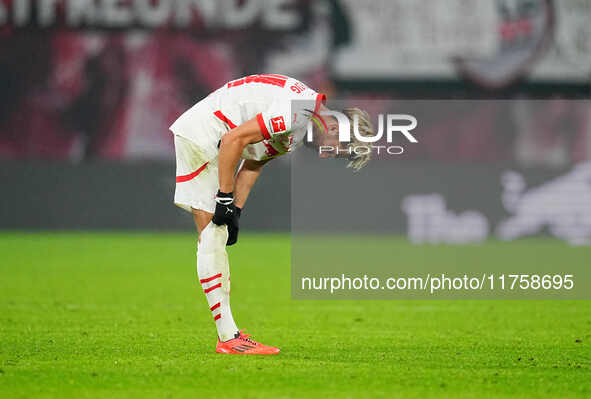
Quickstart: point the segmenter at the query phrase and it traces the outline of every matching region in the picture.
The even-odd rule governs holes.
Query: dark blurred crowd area
[[[356,24],[355,14],[365,7],[364,2],[334,0],[304,1],[170,1],[159,9],[159,1],[120,1],[118,9],[106,9],[100,0],[84,1],[96,9],[83,11],[64,0],[49,2],[29,0],[16,6],[17,0],[0,0],[0,159],[47,159],[81,161],[97,159],[172,159],[174,152],[168,126],[186,109],[228,80],[255,73],[281,73],[296,77],[317,90],[355,105],[372,109],[372,100],[473,99],[551,100],[525,114],[500,103],[457,109],[456,118],[444,123],[427,123],[421,134],[422,143],[407,154],[410,159],[485,161],[516,160],[553,163],[576,162],[591,158],[591,110],[583,100],[589,99],[589,80],[530,79],[532,66],[550,50],[558,21],[552,2],[516,1],[525,4],[516,15],[503,9],[505,1],[497,1],[502,59],[464,60],[452,56],[444,61],[454,68],[453,74],[375,76],[358,72],[364,64],[371,65],[376,59],[360,59],[358,71],[347,75],[337,65],[337,53],[354,45],[365,29]]]

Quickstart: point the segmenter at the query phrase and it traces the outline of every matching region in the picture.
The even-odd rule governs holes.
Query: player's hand
[[[215,197],[216,205],[215,212],[212,221],[215,224],[219,226],[231,224],[236,213],[236,208],[234,202],[233,193],[225,193],[218,191]]]
[[[241,215],[241,208],[237,207],[235,207],[235,218],[234,216],[232,223],[227,224],[228,233],[228,237],[227,244],[225,245],[229,246],[233,245],[237,242],[238,238],[239,228],[239,219]]]
[[[234,205],[233,193],[225,193],[218,191],[215,198],[216,204],[215,213],[212,222],[218,226],[227,225],[228,231],[228,236],[227,245],[234,245],[237,241],[239,226],[239,219],[241,210]]]

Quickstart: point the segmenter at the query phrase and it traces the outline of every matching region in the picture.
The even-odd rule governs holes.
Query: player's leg
[[[250,339],[237,328],[230,309],[230,277],[228,257],[226,251],[226,245],[228,234],[226,226],[217,226],[211,222],[215,208],[215,195],[218,189],[217,164],[217,159],[208,160],[202,159],[203,152],[199,145],[182,137],[175,136],[175,146],[177,162],[177,182],[174,201],[176,205],[192,213],[199,234],[197,256],[197,270],[200,282],[207,299],[208,305],[217,328],[219,338],[216,349],[218,353],[239,354],[278,354],[279,349],[261,344]]]
[[[219,339],[223,341],[234,338],[238,330],[231,314],[229,302],[229,270],[228,259],[225,248],[227,236],[227,226],[215,226],[211,221],[215,207],[214,197],[218,187],[217,170],[217,160],[204,158],[202,146],[181,136],[175,136],[176,168],[176,175],[175,204],[192,213],[199,235],[197,255],[197,271],[200,282],[207,299],[211,314],[217,327]]]
[[[232,315],[230,304],[230,276],[228,256],[225,248],[228,235],[226,226],[218,226],[210,222],[214,214],[201,210],[193,209],[193,215],[199,235],[197,257],[197,270],[200,282],[206,296],[208,304],[217,328],[219,340],[223,342],[238,337],[239,332]]]
[[[200,281],[204,291],[217,328],[219,340],[216,347],[217,353],[236,354],[279,354],[279,349],[261,344],[249,338],[249,336],[238,330],[233,318],[230,306],[230,278],[229,263],[226,248],[228,234],[226,226],[218,226],[211,222],[214,214],[201,210],[193,209],[194,220],[199,232],[199,239],[197,257],[197,268]]]

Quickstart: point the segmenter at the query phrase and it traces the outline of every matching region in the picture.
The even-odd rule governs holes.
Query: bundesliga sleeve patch
[[[279,117],[272,118],[271,121],[272,129],[273,133],[281,132],[286,130],[286,128],[285,121],[283,116],[277,116]]]

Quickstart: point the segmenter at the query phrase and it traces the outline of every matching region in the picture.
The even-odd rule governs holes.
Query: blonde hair
[[[346,108],[342,111],[349,120],[351,128],[351,141],[348,146],[351,153],[350,161],[346,167],[354,169],[355,173],[367,165],[371,158],[371,151],[358,154],[354,151],[358,147],[366,148],[368,144],[361,141],[356,137],[353,131],[355,124],[355,119],[359,119],[357,123],[359,134],[363,137],[370,137],[375,135],[369,116],[367,112],[358,108]]]

